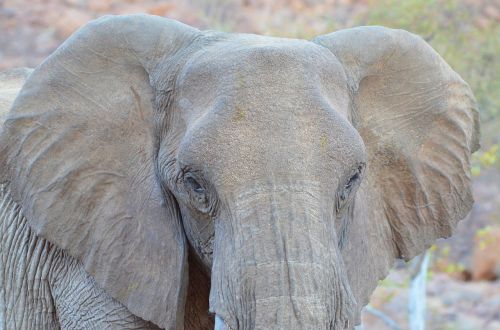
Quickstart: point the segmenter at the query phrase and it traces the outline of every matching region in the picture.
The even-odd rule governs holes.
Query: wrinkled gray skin
[[[68,328],[124,328],[211,329],[271,329],[349,329],[359,322],[359,314],[379,280],[385,277],[395,258],[412,259],[439,237],[449,236],[454,226],[471,209],[470,154],[478,148],[478,122],[474,99],[467,84],[420,38],[404,31],[372,26],[343,30],[308,41],[200,31],[170,20],[144,15],[105,17],[84,26],[30,75],[5,119],[0,136],[0,283],[0,327],[11,329]],[[3,83],[0,90],[5,99],[12,98]],[[18,89],[28,73],[18,73]],[[1,111],[11,106],[6,100]]]

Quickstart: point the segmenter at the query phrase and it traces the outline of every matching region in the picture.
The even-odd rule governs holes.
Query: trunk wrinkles
[[[349,326],[355,302],[347,281],[342,260],[339,254],[333,221],[333,215],[323,211],[329,209],[322,206],[319,192],[313,187],[284,186],[248,194],[236,199],[230,219],[216,223],[216,235],[210,304],[212,312],[216,313],[229,329],[343,329]]]

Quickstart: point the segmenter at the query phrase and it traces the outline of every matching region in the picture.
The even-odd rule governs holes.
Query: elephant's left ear
[[[5,118],[11,106],[19,91],[30,74],[34,70],[27,68],[15,68],[0,72],[0,132]]]
[[[365,179],[357,194],[352,221],[364,224],[363,233],[356,233],[364,238],[357,247],[351,246],[361,263],[364,255],[372,258],[368,263],[378,260],[386,266],[392,264],[394,257],[409,259],[423,251],[438,238],[450,236],[457,222],[468,214],[473,204],[470,173],[470,155],[479,148],[479,123],[475,100],[469,87],[422,38],[405,31],[378,27],[361,27],[339,31],[318,37],[314,41],[330,50],[344,67],[351,96],[351,120],[366,144],[368,161]],[[376,276],[383,277],[384,271],[371,270]]]

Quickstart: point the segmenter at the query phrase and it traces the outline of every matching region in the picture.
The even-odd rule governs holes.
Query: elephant
[[[396,259],[409,260],[425,251],[437,238],[450,236],[458,221],[465,217],[473,205],[470,170],[471,154],[479,148],[479,121],[476,103],[470,87],[422,38],[406,31],[377,26],[355,27],[304,40],[200,30],[166,18],[139,14],[120,16],[104,16],[80,28],[26,78],[3,121],[0,136],[0,256],[0,323],[7,329],[158,329],[351,329],[360,322],[360,312],[380,280],[386,276]]]

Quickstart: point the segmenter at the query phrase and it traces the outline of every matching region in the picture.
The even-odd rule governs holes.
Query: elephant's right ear
[[[171,194],[163,189],[156,176],[155,159],[161,137],[159,133],[172,87],[171,81],[177,62],[184,60],[201,32],[180,23],[159,17],[143,15],[109,16],[90,23],[78,31],[32,73],[16,100],[0,137],[0,181],[9,183],[15,200],[20,204],[24,215],[35,232],[65,250],[82,262],[85,268],[108,293],[123,304],[134,314],[167,329],[183,328],[186,281],[186,244],[176,203]]]

